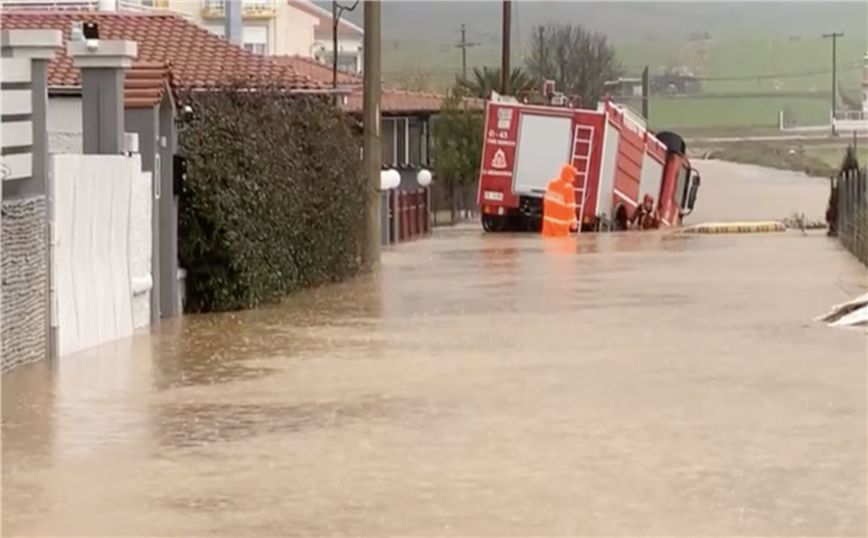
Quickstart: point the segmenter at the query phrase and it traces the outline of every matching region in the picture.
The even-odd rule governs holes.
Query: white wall
[[[152,174],[148,172],[141,172],[137,174],[131,171],[133,181],[131,196],[130,235],[129,251],[132,300],[132,317],[134,329],[146,326],[150,323],[151,303],[150,299],[153,282],[151,273],[152,265]]]
[[[318,18],[294,7],[284,1],[278,1],[277,8],[276,29],[274,43],[274,54],[281,55],[299,55],[312,58],[315,41],[315,28]]]
[[[82,153],[83,149],[82,136],[83,129],[82,124],[82,101],[80,97],[69,97],[51,96],[48,101],[47,120],[48,140],[49,152],[57,154]]]
[[[54,189],[53,204],[54,223],[52,280],[54,287],[52,323],[57,327],[59,357],[131,335],[136,323],[148,318],[141,303],[150,303],[149,287],[142,285],[144,267],[150,268],[151,236],[141,228],[150,229],[150,202],[151,176],[141,173],[141,156],[77,155],[54,155],[51,159]],[[133,296],[134,280],[137,287],[148,291]]]

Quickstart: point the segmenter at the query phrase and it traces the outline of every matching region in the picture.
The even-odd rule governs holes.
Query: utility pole
[[[336,0],[332,0],[332,14],[333,18],[332,22],[333,38],[332,86],[335,91],[338,86],[338,29],[340,19],[344,11],[354,11],[359,2],[358,0],[351,6],[344,6],[339,4]],[[335,93],[334,97],[336,104],[338,99],[337,93]]]
[[[510,92],[509,84],[510,76],[510,50],[511,28],[511,0],[503,0],[502,11],[502,48],[501,71],[501,93],[508,96]]]
[[[831,33],[823,34],[823,38],[832,38],[832,104],[831,102],[832,109],[833,131],[834,129],[834,122],[836,115],[837,87],[837,74],[836,70],[837,58],[837,39],[844,36],[844,32],[833,32]]]
[[[364,58],[363,77],[363,110],[364,140],[363,150],[364,166],[367,182],[365,237],[363,247],[363,261],[366,267],[373,267],[379,264],[381,245],[380,184],[381,162],[382,158],[381,147],[380,92],[381,82],[381,0],[366,0],[364,6],[364,27],[363,54]]]
[[[332,71],[332,86],[335,91],[337,88],[338,55],[338,31],[339,21],[338,4],[337,0],[332,0],[332,28],[333,32]],[[337,100],[337,94],[333,97]]]
[[[642,114],[646,121],[650,123],[649,113],[650,91],[650,86],[649,67],[645,66],[642,73]]]
[[[455,47],[461,49],[462,59],[461,57],[462,65],[462,80],[467,80],[467,56],[466,56],[468,48],[475,47],[479,45],[479,43],[472,42],[467,42],[466,37],[466,29],[464,24],[461,24],[461,41]]]

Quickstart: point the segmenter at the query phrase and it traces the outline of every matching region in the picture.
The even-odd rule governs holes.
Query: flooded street
[[[576,240],[548,241],[529,235],[484,235],[477,225],[467,225],[385,252],[380,274],[295,295],[283,304],[249,312],[209,316],[188,316],[128,340],[47,364],[21,368],[3,377],[2,520],[3,536],[357,536],[864,536],[866,532],[866,336],[860,332],[829,329],[811,319],[866,288],[866,270],[823,233],[691,236],[672,233],[584,235]],[[782,173],[712,162],[704,165],[698,212],[690,221],[733,218],[781,218],[796,210],[821,218],[828,184]]]

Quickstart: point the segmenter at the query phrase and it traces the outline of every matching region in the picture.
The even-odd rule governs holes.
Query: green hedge
[[[277,300],[299,288],[341,280],[361,271],[361,248],[364,230],[365,186],[360,159],[360,139],[349,119],[323,97],[293,96],[276,88],[259,88],[256,92],[230,86],[210,91],[190,92],[179,94],[180,114],[179,142],[189,168],[180,198],[179,237],[179,262],[186,270],[187,310],[200,312],[248,308]]]

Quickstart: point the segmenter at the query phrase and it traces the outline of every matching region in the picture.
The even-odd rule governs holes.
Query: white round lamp
[[[387,190],[390,188],[389,184],[391,180],[390,170],[381,170],[380,175],[380,190],[383,191]]]
[[[391,189],[397,188],[401,182],[401,176],[399,172],[395,169],[391,169],[386,172],[389,174],[389,178],[388,188]]]
[[[427,187],[431,184],[432,180],[432,173],[426,169],[421,169],[417,174],[417,181],[420,187]]]

